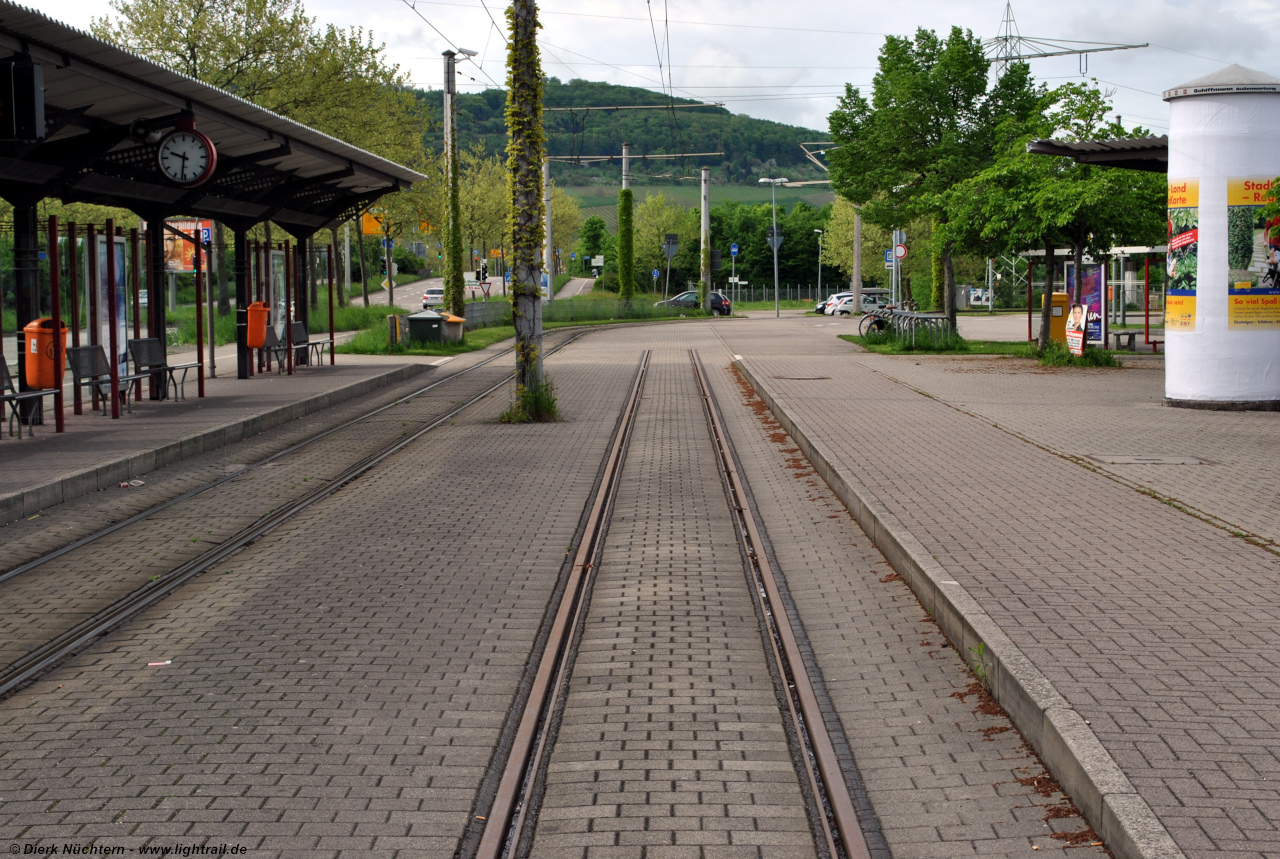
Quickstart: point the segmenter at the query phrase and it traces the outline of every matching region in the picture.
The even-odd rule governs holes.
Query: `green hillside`
[[[783,175],[795,179],[825,178],[825,174],[806,159],[798,143],[824,139],[825,133],[732,113],[722,108],[712,107],[674,110],[548,111],[544,116],[550,155],[620,154],[623,141],[631,143],[633,155],[722,151],[725,155],[700,159],[632,160],[633,178],[638,187],[650,182],[669,184],[683,177],[696,177],[701,166],[712,166],[714,182],[740,184],[753,183],[760,175]],[[503,153],[506,144],[504,120],[505,92],[495,89],[458,96],[458,133],[461,146],[482,145],[488,153]],[[566,83],[548,77],[544,102],[547,107],[571,107],[617,105],[667,105],[664,95],[640,88],[577,80]],[[620,176],[620,163],[586,166],[553,164],[554,176],[561,185],[616,184]],[[439,90],[417,93],[438,117],[441,113],[442,94]],[[426,138],[427,146],[438,149],[443,144],[439,127]],[[675,104],[694,104],[690,99],[674,99]]]
[[[594,215],[602,218],[611,231],[617,230],[617,203],[618,185],[576,185],[560,184],[561,189],[578,200],[584,218]],[[660,184],[663,180],[655,180],[653,184],[633,188],[637,205],[652,194],[662,193],[669,199],[687,208],[699,207],[699,182],[690,180],[680,184]],[[712,208],[721,202],[730,201],[753,204],[770,202],[770,188],[754,185],[731,185],[713,184],[710,193]],[[817,208],[821,208],[834,200],[834,192],[823,190],[819,187],[777,189],[777,200],[780,208],[789,212],[797,202],[803,201]],[[574,181],[574,176],[564,176],[564,182]]]

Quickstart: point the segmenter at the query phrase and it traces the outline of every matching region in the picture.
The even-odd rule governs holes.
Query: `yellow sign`
[[[1174,208],[1199,207],[1199,179],[1184,179],[1168,182],[1168,208]]]
[[[1275,198],[1275,179],[1241,178],[1228,179],[1228,196],[1227,205],[1232,206],[1260,206],[1270,204]]]
[[[369,212],[365,212],[362,217],[362,228],[364,233],[369,234],[383,232],[383,221],[379,216]]]
[[[1180,295],[1170,294],[1166,296],[1165,319],[1165,330],[1179,330],[1194,331],[1196,327],[1196,303],[1197,299],[1195,295]]]
[[[490,256],[494,258],[502,257],[503,253],[500,249],[490,249]]]

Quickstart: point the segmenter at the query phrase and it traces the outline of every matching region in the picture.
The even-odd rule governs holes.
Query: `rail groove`
[[[584,536],[578,549],[511,748],[476,854],[477,859],[500,859],[517,839],[525,824],[527,791],[545,753],[548,735],[545,722],[568,679],[572,640],[582,612],[609,517],[637,414],[651,353],[647,350],[642,356],[614,443],[607,456],[604,476],[593,499]]]
[[[781,596],[760,532],[749,508],[743,479],[737,470],[719,417],[717,405],[696,352],[690,349],[690,358],[698,384],[719,465],[729,487],[731,505],[738,520],[738,532],[758,585],[752,589],[770,626],[769,649],[787,686],[787,710],[800,743],[807,779],[818,802],[824,838],[831,857],[843,856],[849,859],[871,859],[841,767]]]

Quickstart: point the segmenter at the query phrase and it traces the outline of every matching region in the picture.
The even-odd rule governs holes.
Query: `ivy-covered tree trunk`
[[[368,272],[366,260],[366,256],[363,225],[363,213],[355,219],[358,227],[358,244],[359,250],[360,272],[363,302],[363,306],[369,307]]]
[[[450,313],[462,317],[465,312],[465,283],[463,275],[463,260],[459,186],[459,174],[460,168],[456,135],[456,124],[453,116],[446,116],[445,121],[449,123],[451,130],[449,151],[446,155],[446,164],[448,187],[449,222],[446,226],[445,235],[446,246],[445,251],[444,292],[445,303]],[[452,104],[452,110],[456,112],[456,100]]]
[[[1083,291],[1083,267],[1084,247],[1087,240],[1086,228],[1083,223],[1078,227],[1073,249],[1073,269],[1074,273],[1071,303],[1076,304],[1082,303]]]
[[[633,299],[635,290],[634,275],[633,191],[628,188],[619,192],[618,217],[617,261],[619,278],[619,298],[624,305],[629,306]]]
[[[956,294],[953,257],[949,249],[944,248],[942,256],[943,272],[944,308],[951,332],[958,332],[957,325],[957,317]]]
[[[339,242],[338,232],[335,226],[330,229],[333,254],[333,269],[335,281],[334,288],[338,307],[346,307],[346,276],[344,272],[344,267],[349,267],[349,262],[339,250],[342,246]],[[341,258],[341,265],[337,262]]]
[[[937,311],[944,307],[945,297],[945,277],[943,259],[943,249],[941,239],[936,237],[938,230],[938,221],[936,216],[933,221],[933,233],[935,237],[931,243],[932,247],[931,269],[932,277],[932,310]]]
[[[536,0],[513,0],[506,13],[511,33],[509,39],[506,118],[508,132],[507,163],[511,181],[512,207],[511,211],[513,320],[516,331],[517,402],[509,414],[512,420],[553,420],[557,417],[549,383],[544,376],[542,362],[542,309],[540,295],[541,266],[537,255],[543,239],[542,163],[544,158],[544,134],[542,112],[543,79],[536,38],[539,27]]]
[[[1043,354],[1048,345],[1050,328],[1052,296],[1055,283],[1055,270],[1054,243],[1052,239],[1045,239],[1046,272],[1041,314],[1039,335],[1037,344],[1038,352]],[[1028,281],[1032,279],[1029,265],[1028,274]]]

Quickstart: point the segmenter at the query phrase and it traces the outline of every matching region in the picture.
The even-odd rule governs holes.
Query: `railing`
[[[923,313],[886,308],[871,311],[868,315],[873,321],[869,324],[876,330],[882,332],[895,339],[908,340],[914,348],[922,339],[931,345],[942,346],[954,333],[948,318],[942,314]]]

